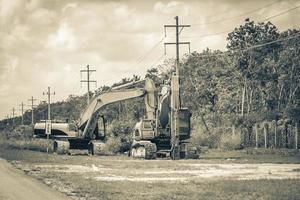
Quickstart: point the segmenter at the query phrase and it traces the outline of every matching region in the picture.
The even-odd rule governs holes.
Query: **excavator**
[[[172,159],[189,158],[197,158],[198,156],[196,148],[191,146],[188,140],[190,137],[190,124],[191,112],[186,108],[182,108],[180,104],[178,78],[176,75],[172,75],[170,82],[172,84],[165,84],[159,94],[157,91],[153,82],[146,82],[145,87],[152,90],[148,90],[144,98],[146,110],[146,117],[135,125],[133,133],[133,141],[130,152],[132,157],[136,157],[150,159],[154,159],[157,157],[171,157]]]
[[[143,97],[145,105],[145,116],[135,125],[133,133],[133,141],[130,152],[130,156],[139,158],[152,159],[159,157],[171,157],[172,159],[189,158],[197,158],[197,152],[196,148],[190,146],[188,140],[190,137],[190,120],[191,114],[189,110],[181,107],[179,93],[179,77],[173,74],[170,79],[162,88],[159,93],[156,87],[154,81],[148,78],[143,80],[116,87],[109,91],[94,97],[86,108],[82,113],[80,118],[77,123],[78,130],[77,137],[70,137],[65,140],[54,140],[54,150],[57,152],[64,152],[70,149],[88,149],[91,154],[104,154],[103,150],[105,145],[105,139],[106,131],[105,118],[100,114],[103,107],[110,104],[130,99]],[[133,86],[144,81],[144,87],[142,88]],[[134,87],[130,89],[126,88]]]

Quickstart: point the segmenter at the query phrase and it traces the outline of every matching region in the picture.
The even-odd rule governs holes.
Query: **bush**
[[[109,137],[105,143],[103,151],[106,153],[104,154],[109,154],[107,155],[119,153],[122,145],[121,141],[119,137]]]
[[[216,148],[218,147],[219,139],[219,135],[214,132],[210,134],[209,134],[206,132],[197,132],[196,130],[194,131],[193,132],[190,140],[192,145],[197,147],[198,148],[203,147]]]
[[[241,138],[240,134],[222,134],[220,138],[220,148],[226,150],[234,150],[241,149]]]
[[[7,140],[2,140],[1,143],[1,147],[8,148],[8,149],[27,150],[38,151],[42,152],[46,152],[48,147],[49,152],[53,152],[53,142],[52,140],[40,139],[21,140],[18,139],[11,139]]]
[[[33,135],[33,127],[31,126],[24,125],[22,126],[18,126],[13,129],[12,130],[7,132],[6,135],[7,135],[7,139],[13,139],[28,140],[32,139]]]

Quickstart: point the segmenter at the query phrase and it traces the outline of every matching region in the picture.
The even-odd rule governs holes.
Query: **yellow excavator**
[[[188,139],[190,138],[191,131],[190,124],[191,113],[188,109],[181,107],[179,87],[179,77],[176,72],[172,72],[171,78],[163,85],[160,91],[155,87],[155,83],[150,79],[143,80],[119,86],[112,89],[93,98],[81,115],[76,125],[78,131],[65,131],[69,128],[62,129],[60,124],[52,123],[53,131],[58,134],[49,138],[54,138],[54,151],[61,153],[65,153],[72,149],[87,150],[92,154],[104,154],[106,129],[105,118],[100,114],[101,110],[104,106],[125,100],[142,97],[144,98],[145,108],[146,112],[144,118],[135,125],[132,137],[133,141],[130,152],[130,156],[135,157],[149,159],[154,159],[157,157],[171,157],[172,159],[189,158],[198,158],[197,151],[195,147],[190,146]],[[135,86],[139,83],[140,85],[143,81],[143,88]],[[41,133],[37,124],[35,132]],[[129,90],[128,87],[134,87]],[[57,131],[55,128],[57,125]]]
[[[94,97],[81,115],[77,123],[78,130],[77,137],[70,137],[64,140],[56,140],[54,143],[54,150],[58,152],[63,152],[69,149],[88,149],[91,154],[102,154],[105,144],[104,140],[106,129],[104,117],[100,114],[103,107],[109,104],[135,98],[142,97],[144,98],[146,114],[142,120],[135,125],[133,133],[133,142],[131,147],[130,156],[135,157],[149,159],[154,159],[157,157],[171,157],[172,159],[187,158],[198,158],[196,147],[190,147],[188,140],[190,137],[190,120],[191,114],[189,110],[181,107],[179,93],[179,80],[177,74],[173,74],[168,82],[162,88],[160,92],[156,89],[155,84],[151,79],[145,79],[143,88],[136,87],[134,85],[143,81],[126,84],[118,87]],[[131,86],[136,88],[130,89],[125,89]]]
[[[159,93],[157,91],[153,82],[149,81],[145,83],[145,88],[149,88],[144,98],[146,110],[146,117],[135,125],[133,133],[133,142],[131,147],[130,156],[135,157],[150,159],[154,159],[157,157],[171,157],[172,159],[187,158],[197,158],[198,156],[196,148],[191,146],[188,140],[190,137],[190,120],[191,114],[189,110],[180,106],[179,97],[178,98],[179,92],[179,87],[176,86],[176,76],[172,76],[170,80],[171,84],[165,84]]]

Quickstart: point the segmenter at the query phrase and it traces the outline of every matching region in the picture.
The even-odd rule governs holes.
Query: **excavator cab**
[[[155,129],[156,131],[155,122],[154,120],[143,119],[135,125],[133,133],[133,139],[136,140],[150,140],[154,139],[155,135]]]
[[[98,120],[94,133],[95,135],[95,139],[98,139],[103,140],[105,138],[106,134],[106,120],[104,116],[102,115],[101,115]]]

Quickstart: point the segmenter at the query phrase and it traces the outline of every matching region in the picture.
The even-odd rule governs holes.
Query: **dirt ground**
[[[39,199],[48,200],[54,200],[52,199],[61,200],[71,200],[67,196],[60,193],[48,187],[44,184],[31,177],[27,176],[21,171],[16,169],[9,163],[3,159],[0,158],[0,200],[13,200],[17,199],[22,200],[41,200]]]
[[[251,155],[243,153],[210,153],[197,160],[141,160],[129,158],[125,156],[100,157],[76,155],[78,156],[56,155],[47,155],[44,153],[33,152],[28,151],[22,153],[10,161],[14,166],[22,170],[26,173],[42,181],[51,187],[65,194],[74,199],[193,199],[300,199],[300,157],[296,156],[278,155]]]

